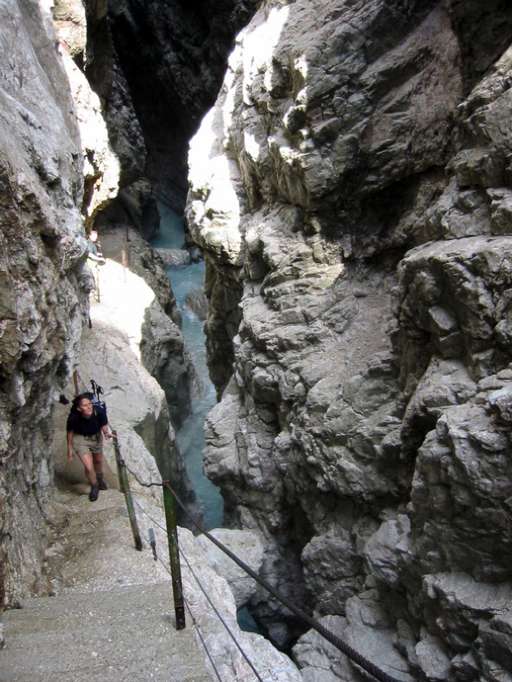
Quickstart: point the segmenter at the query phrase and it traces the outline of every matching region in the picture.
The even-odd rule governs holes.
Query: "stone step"
[[[3,618],[6,631],[6,648],[0,652],[0,682],[80,682],[100,680],[104,682],[141,682],[151,680],[158,682],[209,682],[212,678],[206,669],[203,652],[197,643],[190,622],[185,630],[176,631],[169,583],[164,584],[132,586],[108,592],[74,593],[53,597],[27,600],[22,608],[5,612]]]

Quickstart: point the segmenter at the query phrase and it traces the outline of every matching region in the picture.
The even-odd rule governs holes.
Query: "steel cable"
[[[264,682],[256,669],[238,642],[235,636],[207,593],[196,574],[192,568],[186,556],[181,548],[179,548],[179,552],[203,594],[218,618],[228,633],[237,648],[259,681]]]
[[[290,611],[322,636],[351,660],[380,682],[402,682],[396,678],[388,674],[363,656],[338,636],[328,630],[324,626],[301,609],[290,602],[276,590],[271,584],[261,577],[250,567],[207,531],[202,526],[190,513],[180,498],[171,486],[169,481],[144,483],[127,467],[128,471],[134,476],[139,484],[145,487],[158,486],[166,486],[173,495],[181,509],[197,529],[258,583]]]
[[[311,617],[298,607],[292,604],[244,562],[201,526],[188,511],[168,481],[162,482],[171,492],[184,513],[198,529],[203,534],[224,553],[282,604],[304,622],[316,631],[354,662],[381,682],[401,682],[380,669],[360,654],[348,644],[328,630],[320,623]]]
[[[192,621],[194,626],[195,627],[202,645],[211,664],[217,678],[221,682],[222,682],[222,678],[221,678],[215,663],[202,634],[201,630],[194,616],[188,601],[185,596],[183,596],[184,602],[190,615]],[[172,579],[172,575],[170,569],[165,564],[161,558],[157,557],[158,560],[163,567],[167,572]],[[140,509],[150,518],[152,517],[148,514],[139,506]],[[155,522],[152,518],[151,520]]]
[[[179,552],[203,594],[207,600],[216,615],[228,633],[243,657],[260,682],[264,682],[258,672],[238,642],[235,636],[216,607],[213,603],[198,577],[192,568],[190,563],[182,549],[183,548],[179,548]],[[209,658],[220,681],[221,679],[204,641],[186,598],[184,600],[192,619],[198,629],[198,633]],[[155,519],[135,500],[137,506],[154,524],[167,534],[167,530]],[[172,573],[162,560],[159,557],[157,558],[172,578]]]

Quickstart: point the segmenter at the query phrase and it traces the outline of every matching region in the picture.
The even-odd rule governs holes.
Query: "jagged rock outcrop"
[[[86,293],[81,287],[85,241],[81,238],[82,164],[79,135],[68,81],[57,49],[50,16],[34,1],[2,3],[0,10],[2,61],[0,65],[0,164],[1,315],[0,334],[0,608],[16,602],[28,588],[37,588],[40,578],[42,552],[47,541],[46,512],[52,475],[50,415],[55,395],[67,381],[78,351]]]
[[[49,419],[56,399],[67,383],[78,356],[82,326],[89,319],[89,296],[94,280],[85,262],[84,220],[90,227],[124,183],[136,184],[139,200],[144,193],[140,177],[145,161],[136,140],[143,140],[126,91],[123,96],[121,75],[104,74],[119,84],[111,90],[113,105],[120,117],[119,138],[113,141],[103,118],[106,103],[91,90],[82,70],[88,58],[83,8],[80,2],[59,0],[53,9],[59,35],[55,34],[49,9],[31,0],[3,4],[1,12],[3,54],[9,55],[0,68],[2,87],[0,95],[0,185],[3,295],[0,340],[1,379],[0,402],[0,608],[39,588],[42,557],[47,541],[48,500],[53,490],[53,459]],[[178,405],[177,414],[185,412],[189,403],[188,364],[183,361],[183,340],[176,324],[180,319],[164,272],[154,262],[147,246],[138,249],[137,264],[158,291],[151,294],[152,307],[144,326],[153,332],[146,345],[145,357],[155,372],[174,385],[168,396]],[[93,9],[101,19],[101,2]],[[154,440],[164,439],[162,432]]]
[[[79,118],[90,144],[83,144],[86,168],[84,198],[87,207],[94,187],[105,182],[114,169],[118,178],[115,187],[110,187],[110,193],[87,210],[89,224],[104,225],[113,222],[129,222],[147,238],[153,237],[159,227],[159,217],[153,190],[145,174],[147,153],[143,133],[135,112],[127,83],[113,44],[109,27],[107,2],[83,0],[56,0],[53,10],[54,22],[58,33],[60,49],[64,57],[68,55],[73,59],[77,73],[69,65],[68,70],[79,112]]]
[[[219,98],[191,144],[188,216],[190,231],[206,255],[209,308],[207,325],[210,372],[223,398],[208,417],[206,469],[222,489],[231,523],[261,530],[267,543],[263,573],[292,597],[321,614],[341,616],[344,637],[371,650],[389,673],[427,680],[497,679],[511,673],[506,644],[508,611],[470,609],[469,604],[477,595],[510,588],[510,470],[507,462],[510,382],[509,301],[512,273],[510,86],[512,71],[512,11],[505,2],[387,2],[299,1],[265,3],[238,39]],[[253,601],[259,618],[277,629],[281,609],[261,596]],[[330,668],[336,679],[358,679],[354,671]]]

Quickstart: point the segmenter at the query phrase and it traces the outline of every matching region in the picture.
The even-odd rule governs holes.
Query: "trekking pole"
[[[76,397],[79,393],[78,377],[78,373],[76,369],[73,372],[73,381],[75,393],[75,395]]]
[[[173,593],[176,622],[176,629],[179,630],[186,628],[184,604],[180,564],[177,527],[177,521],[175,501],[172,493],[164,482],[163,489],[163,497],[167,530],[168,541]]]
[[[141,551],[143,546],[137,521],[127,474],[125,463],[121,456],[119,443],[117,435],[117,431],[113,430],[112,433],[117,467],[120,487],[120,489],[124,494],[131,527],[134,539],[135,547],[138,551]]]

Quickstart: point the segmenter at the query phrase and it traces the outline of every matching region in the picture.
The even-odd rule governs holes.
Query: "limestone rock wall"
[[[284,591],[320,615],[339,617],[332,622],[349,641],[377,657],[389,673],[406,680],[497,680],[510,674],[509,638],[502,596],[511,589],[510,560],[510,389],[509,296],[512,274],[510,93],[512,9],[500,0],[488,3],[313,0],[292,2],[266,1],[238,39],[218,100],[191,143],[188,218],[192,234],[206,253],[209,308],[207,323],[210,370],[223,398],[208,417],[206,465],[209,476],[221,486],[232,524],[260,529],[266,541],[263,573]],[[252,603],[275,637],[285,642],[295,626],[263,594]],[[332,653],[326,650],[320,668],[331,669],[333,679],[358,680],[352,668],[332,664]],[[314,658],[303,658],[309,643],[297,655],[303,665],[315,667]]]
[[[46,540],[45,514],[52,477],[50,412],[58,391],[65,385],[74,363],[79,343],[86,296],[82,287],[82,269],[85,244],[81,236],[82,168],[81,144],[68,82],[58,50],[50,18],[35,0],[0,4],[0,51],[4,57],[0,61],[0,274],[1,280],[0,375],[0,609],[7,603],[14,603],[27,588],[38,588],[41,556]]]
[[[159,227],[159,215],[151,184],[146,177],[147,152],[143,132],[136,114],[127,82],[113,43],[108,18],[108,5],[102,0],[56,0],[52,11],[62,54],[74,63],[67,67],[79,116],[84,130],[85,172],[84,205],[88,227],[101,226],[114,222],[130,223],[147,238],[153,237]],[[114,172],[117,178],[115,183],[109,182]],[[103,192],[98,192],[98,185],[103,185]],[[91,204],[93,194],[97,200]]]

